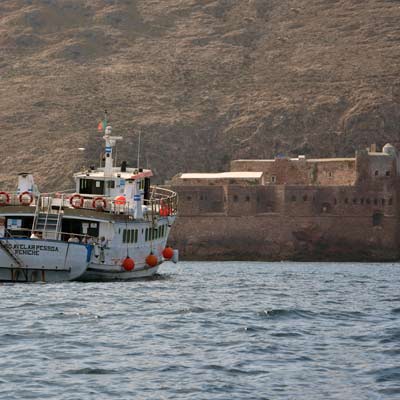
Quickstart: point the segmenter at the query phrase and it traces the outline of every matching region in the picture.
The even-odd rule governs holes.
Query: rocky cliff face
[[[181,171],[206,171],[227,168],[229,159],[271,157],[277,154],[305,154],[311,156],[353,156],[355,149],[373,142],[380,144],[390,142],[400,147],[400,80],[399,76],[400,48],[400,2],[394,0],[77,0],[1,0],[0,5],[0,121],[2,140],[0,150],[0,181],[11,183],[14,174],[23,170],[33,172],[40,186],[48,190],[71,187],[70,174],[83,165],[97,164],[102,141],[95,129],[104,109],[110,112],[115,133],[125,136],[126,144],[118,149],[118,158],[135,163],[138,132],[142,133],[142,164],[152,168],[161,181]]]

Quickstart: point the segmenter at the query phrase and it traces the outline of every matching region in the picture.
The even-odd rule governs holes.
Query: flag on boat
[[[98,123],[98,132],[105,132],[105,130],[108,124],[108,114],[106,109],[104,112],[104,116],[103,120]]]
[[[104,120],[99,122],[98,124],[98,128],[97,128],[99,132],[104,132],[107,126],[107,119],[105,118]]]

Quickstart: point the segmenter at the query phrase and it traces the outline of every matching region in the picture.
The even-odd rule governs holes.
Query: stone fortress
[[[183,173],[174,177],[168,184],[179,193],[179,216],[171,234],[171,245],[178,247],[183,259],[208,260],[310,260],[371,261],[396,260],[399,256],[399,221],[398,196],[400,169],[400,155],[392,145],[387,144],[378,152],[375,144],[369,149],[357,151],[354,158],[308,159],[303,155],[296,158],[278,157],[272,160],[236,160],[231,162],[231,171],[220,173]]]

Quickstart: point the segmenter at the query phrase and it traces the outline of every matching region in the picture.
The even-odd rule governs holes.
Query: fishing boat
[[[116,167],[113,155],[116,144],[124,138],[112,135],[111,126],[105,119],[101,127],[105,143],[102,161],[98,168],[91,167],[74,174],[75,190],[50,193],[40,193],[31,174],[24,172],[18,175],[17,192],[0,191],[0,281],[23,282],[54,282],[74,280],[97,281],[126,280],[149,277],[157,273],[160,265],[167,260],[178,262],[178,252],[167,246],[168,235],[177,213],[177,194],[167,189],[150,185],[151,169],[128,168],[125,161]]]

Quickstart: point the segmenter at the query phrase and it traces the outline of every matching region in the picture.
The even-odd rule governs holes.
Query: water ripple
[[[397,294],[400,282],[400,268],[397,264],[301,263],[192,262],[164,266],[156,277],[133,282],[40,284],[36,285],[0,284],[1,303],[0,338],[3,350],[0,358],[1,378],[1,398],[8,399],[136,399],[252,400],[271,399],[275,400],[398,399],[400,392],[400,330],[399,326],[400,298]]]

